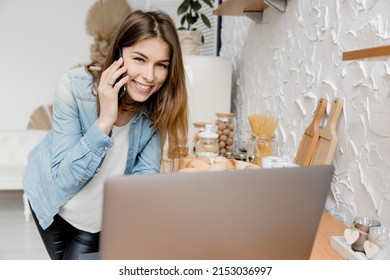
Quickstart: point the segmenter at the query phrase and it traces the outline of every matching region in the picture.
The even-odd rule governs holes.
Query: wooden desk
[[[324,211],[322,215],[320,223],[315,240],[310,258],[312,260],[340,260],[345,259],[337,253],[330,245],[330,240],[331,236],[344,236],[344,231],[347,226],[335,218],[326,211]]]

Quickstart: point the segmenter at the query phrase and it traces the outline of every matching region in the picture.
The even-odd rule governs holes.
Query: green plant
[[[201,13],[200,10],[202,6],[202,2],[206,4],[211,8],[213,7],[214,0],[184,0],[179,6],[177,10],[177,15],[183,15],[180,22],[181,26],[178,30],[197,30],[193,26],[198,20],[200,18],[205,26],[211,29],[211,25],[210,21],[205,14]]]

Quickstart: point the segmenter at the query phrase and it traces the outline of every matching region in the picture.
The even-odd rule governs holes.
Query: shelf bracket
[[[281,12],[285,12],[287,4],[287,0],[264,0],[264,1],[267,5],[271,6],[276,9],[280,11]]]
[[[245,11],[243,12],[245,16],[246,16],[257,23],[258,24],[260,24],[262,22],[262,18],[263,12],[261,11]]]

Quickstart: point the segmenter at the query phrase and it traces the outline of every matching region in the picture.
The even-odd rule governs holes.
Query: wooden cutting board
[[[338,137],[336,131],[336,127],[337,121],[343,108],[343,100],[338,98],[334,98],[332,102],[328,120],[325,126],[319,130],[319,137],[316,150],[311,161],[310,165],[331,165],[333,157],[338,141]]]
[[[311,160],[316,149],[319,138],[319,125],[327,106],[328,100],[323,98],[320,98],[317,104],[317,107],[314,114],[313,119],[310,125],[306,129],[300,143],[297,153],[295,157],[294,163],[304,166],[308,166]]]

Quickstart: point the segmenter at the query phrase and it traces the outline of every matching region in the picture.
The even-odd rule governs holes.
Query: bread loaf
[[[224,162],[220,161],[221,162],[217,162],[211,165],[210,166],[207,171],[224,171],[228,170],[228,167]]]
[[[232,159],[228,159],[222,156],[219,156],[213,159],[206,156],[201,156],[197,157],[190,155],[181,159],[180,158],[179,167],[179,172],[190,172],[211,171],[215,171],[242,170],[247,170],[258,169],[261,167],[251,164],[250,164]]]
[[[236,169],[233,163],[228,159],[222,156],[218,156],[217,158],[216,156],[214,163],[216,164],[221,162],[225,164],[226,168],[227,169],[232,170]]]
[[[178,170],[178,172],[183,173],[195,173],[203,171],[195,168],[193,168],[185,167],[185,168]]]
[[[208,156],[204,155],[196,157],[196,159],[200,160],[207,164],[211,164],[210,159]]]
[[[179,170],[186,168],[188,164],[191,160],[195,159],[195,156],[188,156],[181,158],[179,161],[179,167],[178,165]]]
[[[260,167],[256,165],[252,164],[247,165],[244,169],[245,170],[249,170],[260,169]]]
[[[195,168],[204,171],[208,170],[210,166],[211,165],[204,162],[205,161],[196,158],[194,159],[192,159],[187,165],[188,168]]]

